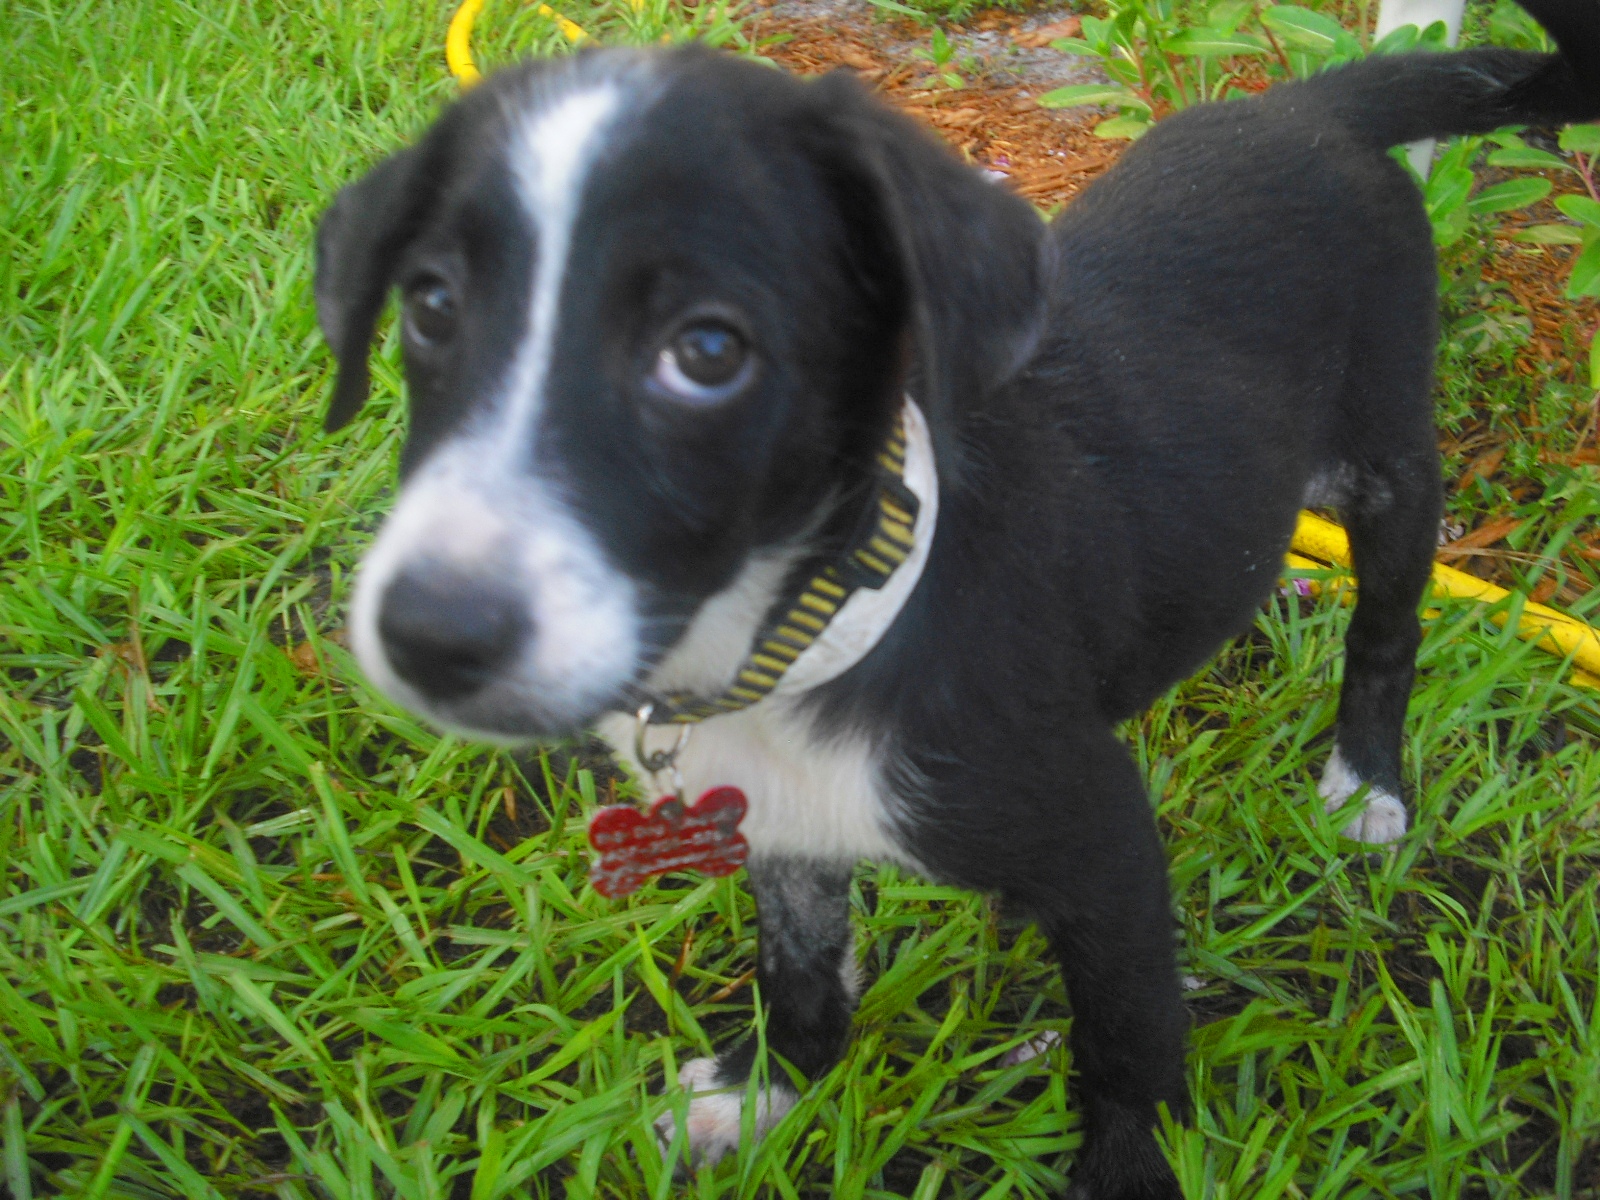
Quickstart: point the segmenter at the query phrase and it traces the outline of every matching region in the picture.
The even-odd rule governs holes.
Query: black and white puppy
[[[1404,833],[1400,741],[1442,496],[1429,403],[1436,324],[1434,252],[1416,186],[1385,150],[1414,139],[1600,115],[1600,9],[1593,0],[1526,0],[1563,49],[1559,56],[1495,50],[1371,59],[1243,101],[1196,107],[1163,122],[1051,224],[841,75],[806,83],[753,63],[697,50],[599,51],[500,73],[452,105],[424,137],[339,194],[319,233],[316,293],[320,320],[341,367],[329,425],[348,421],[366,395],[368,347],[390,287],[399,287],[411,412],[399,497],[361,568],[351,623],[359,660],[379,689],[442,726],[489,739],[530,740],[600,725],[627,756],[641,696],[722,694],[810,578],[849,553],[881,479],[881,450],[903,424],[905,485],[918,501],[903,563],[768,696],[699,725],[680,761],[689,795],[722,783],[745,789],[769,1047],[813,1079],[841,1058],[856,997],[846,889],[859,858],[894,860],[936,879],[993,893],[1038,921],[1057,951],[1074,1013],[1070,1043],[1087,1129],[1073,1184],[1084,1197],[1170,1196],[1176,1185],[1152,1134],[1160,1104],[1185,1112],[1185,1036],[1165,860],[1142,782],[1115,729],[1249,625],[1279,574],[1298,508],[1310,498],[1341,507],[1359,576],[1333,750],[1320,790],[1330,808],[1366,793],[1350,836],[1385,843]],[[687,1134],[703,1161],[735,1144],[753,1040],[684,1070],[695,1090]],[[755,1122],[767,1128],[796,1098],[774,1084]]]

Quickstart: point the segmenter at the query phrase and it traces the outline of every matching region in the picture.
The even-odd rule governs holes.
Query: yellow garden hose
[[[471,87],[483,77],[472,59],[471,48],[471,35],[477,17],[483,6],[484,0],[463,0],[451,19],[446,36],[446,59],[449,70],[463,88]],[[554,20],[564,36],[572,43],[580,42],[588,36],[585,30],[575,22],[555,12],[549,5],[540,3],[538,9],[539,13]]]
[[[1571,616],[1532,601],[1526,601],[1517,622],[1516,636],[1533,641],[1545,649],[1571,659],[1574,664],[1572,682],[1600,690],[1600,632]],[[1293,553],[1287,557],[1289,567],[1308,570],[1336,566],[1348,568],[1352,563],[1347,535],[1341,527],[1307,512],[1302,512],[1291,544]],[[1507,590],[1441,563],[1434,563],[1432,579],[1434,595],[1496,604],[1511,595]],[[1491,614],[1491,620],[1503,627],[1510,615],[1504,610]]]
[[[471,33],[477,16],[485,0],[463,0],[451,19],[446,37],[446,59],[448,68],[464,89],[475,84],[481,79],[481,75],[471,57]]]

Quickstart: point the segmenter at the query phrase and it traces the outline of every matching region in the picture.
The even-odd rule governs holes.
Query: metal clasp
[[[670,748],[647,752],[645,741],[654,709],[653,703],[646,703],[637,710],[634,743],[635,757],[642,769],[649,773],[653,787],[660,789],[659,775],[664,771],[670,771],[671,792],[681,803],[683,799],[684,787],[681,769],[678,760],[689,741],[694,729],[692,724],[682,724],[674,744]]]

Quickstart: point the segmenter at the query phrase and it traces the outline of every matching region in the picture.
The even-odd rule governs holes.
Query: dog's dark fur
[[[1336,740],[1346,771],[1373,794],[1401,794],[1401,736],[1441,500],[1429,398],[1436,331],[1434,249],[1416,187],[1385,149],[1412,139],[1600,115],[1600,11],[1591,0],[1528,1],[1564,56],[1494,50],[1371,59],[1243,101],[1195,107],[1164,121],[1050,225],[841,76],[805,83],[752,64],[689,49],[646,56],[604,52],[501,74],[453,105],[428,135],[342,194],[321,229],[316,299],[341,368],[330,424],[347,421],[365,395],[368,342],[390,286],[404,292],[412,422],[404,454],[408,493],[466,439],[508,428],[509,383],[541,317],[529,315],[545,236],[531,224],[514,152],[517,122],[606,77],[637,98],[593,152],[557,287],[560,325],[502,479],[451,483],[484,530],[479,555],[440,547],[455,531],[413,511],[372,606],[366,663],[395,695],[443,723],[485,734],[531,737],[578,729],[637,693],[703,609],[760,557],[786,549],[789,587],[829,559],[857,520],[867,468],[905,390],[926,411],[939,471],[938,529],[922,580],[890,630],[859,665],[792,705],[791,724],[815,756],[870,745],[883,832],[899,856],[937,878],[993,893],[1037,920],[1057,950],[1073,1008],[1071,1046],[1087,1127],[1073,1186],[1084,1197],[1167,1196],[1176,1186],[1151,1134],[1160,1102],[1185,1113],[1184,1037],[1165,862],[1141,779],[1113,730],[1248,626],[1276,579],[1299,507],[1311,493],[1340,505],[1361,585],[1349,632]],[[839,1060],[851,1021],[846,851],[797,852],[792,841],[752,849],[769,1047],[812,1078]],[[714,405],[684,407],[649,382],[652,361],[685,314],[710,310],[745,333],[760,365],[747,389]],[[416,308],[445,287],[455,312],[446,338],[419,336]],[[565,678],[529,658],[545,638],[589,644]],[[751,1071],[752,1041],[721,1058],[716,1079],[737,1086]],[[555,510],[572,537],[547,553],[530,548]],[[525,486],[544,498],[505,528],[482,514],[522,505]],[[568,591],[522,602],[561,569],[576,572]],[[598,547],[576,568],[567,549]]]

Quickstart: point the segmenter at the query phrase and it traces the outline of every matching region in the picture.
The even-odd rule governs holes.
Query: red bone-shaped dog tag
[[[733,874],[745,862],[749,847],[737,827],[747,811],[747,801],[742,789],[721,785],[707,791],[688,808],[676,796],[666,795],[654,801],[647,815],[628,805],[608,806],[597,811],[589,823],[589,839],[596,856],[590,867],[590,880],[597,891],[613,899],[635,891],[645,879],[671,871],[693,868],[713,877]]]

